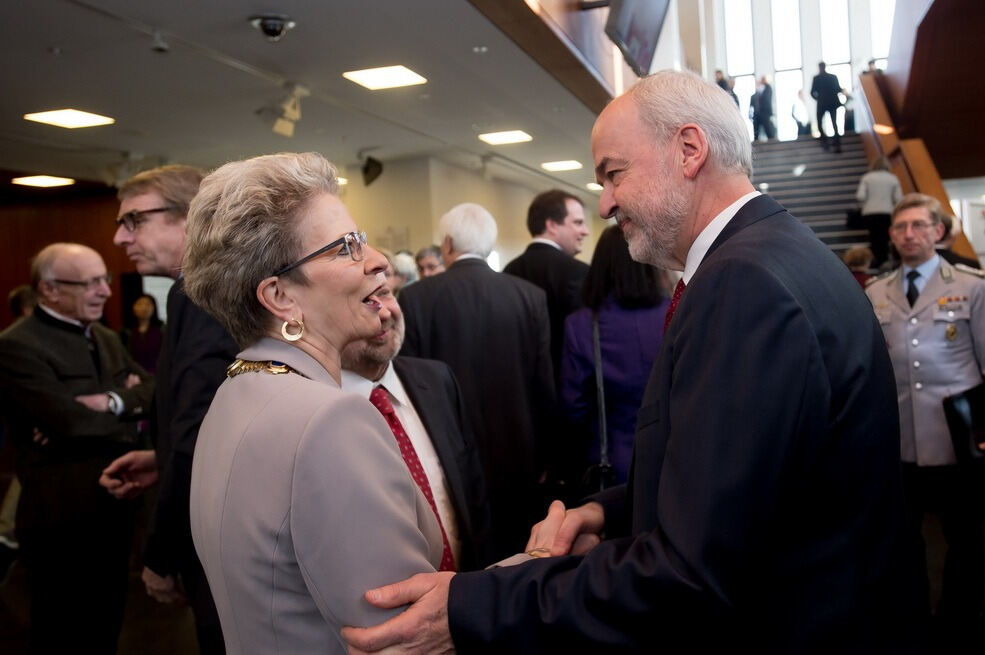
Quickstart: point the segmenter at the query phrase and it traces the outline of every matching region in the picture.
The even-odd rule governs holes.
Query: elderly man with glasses
[[[101,470],[114,459],[137,447],[137,421],[145,415],[153,393],[153,378],[131,358],[115,333],[98,323],[110,294],[111,278],[99,253],[83,245],[57,242],[40,251],[31,264],[31,281],[40,302],[33,313],[0,334],[0,412],[8,420],[17,455],[17,473],[23,487],[17,513],[17,531],[30,592],[30,652],[115,652],[124,610],[136,502],[116,502],[97,485]]]
[[[936,619],[942,638],[955,644],[970,643],[983,603],[985,568],[981,482],[981,461],[959,464],[946,421],[942,400],[947,396],[960,393],[982,383],[985,366],[985,272],[961,264],[951,265],[938,254],[934,246],[944,233],[941,204],[930,196],[911,192],[894,207],[889,235],[903,263],[896,271],[873,282],[865,289],[884,332],[895,372],[899,404],[904,491],[911,520],[911,536],[920,561],[926,560],[921,530],[925,512],[938,514],[948,546]]]
[[[100,481],[117,499],[136,496],[160,479],[160,489],[144,555],[143,579],[149,594],[160,602],[187,601],[194,611],[199,648],[202,653],[223,653],[224,645],[214,602],[192,542],[189,518],[189,500],[192,458],[200,425],[238,349],[232,338],[221,325],[188,299],[183,290],[181,270],[187,210],[205,174],[200,169],[182,165],[169,165],[142,172],[125,182],[118,193],[121,203],[113,242],[124,249],[140,274],[164,276],[176,279],[167,298],[167,327],[157,369],[157,388],[152,425],[155,449],[131,452],[110,464]],[[176,583],[180,576],[183,588]]]

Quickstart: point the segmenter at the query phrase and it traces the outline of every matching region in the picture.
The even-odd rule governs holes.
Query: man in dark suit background
[[[549,463],[551,444],[543,441],[550,432],[555,396],[549,344],[550,336],[545,292],[526,281],[493,271],[485,261],[498,236],[495,219],[481,206],[467,202],[453,208],[441,218],[441,250],[447,269],[443,274],[424,279],[404,289],[399,299],[406,321],[406,337],[400,354],[443,361],[450,366],[460,385],[464,407],[482,460],[492,512],[494,551],[498,557],[518,551],[525,543],[531,518],[543,511],[537,492],[537,481]]]
[[[558,557],[483,572],[424,574],[366,594],[372,604],[388,608],[415,602],[405,613],[371,629],[344,628],[343,635],[356,653],[398,644],[394,651],[438,652],[451,647],[466,652],[651,652],[706,652],[723,647],[790,653],[898,653],[917,644],[906,631],[916,588],[915,567],[902,563],[904,515],[898,456],[898,424],[893,374],[882,334],[856,281],[833,254],[806,227],[750,184],[751,152],[744,121],[718,89],[689,72],[665,71],[646,77],[602,111],[593,131],[592,143],[603,216],[614,216],[627,237],[633,259],[684,272],[666,321],[668,327],[639,412],[633,470],[628,485],[603,492],[586,505],[567,511],[556,503],[530,536],[530,555]]]
[[[31,314],[0,333],[0,402],[17,455],[17,474],[22,486],[17,512],[17,534],[31,598],[29,651],[33,653],[80,652],[114,653],[123,618],[128,578],[128,566],[137,502],[118,502],[103,493],[98,483],[101,470],[114,458],[138,447],[136,423],[148,411],[153,391],[152,377],[131,358],[115,333],[98,323],[110,294],[109,275],[100,255],[84,245],[58,242],[39,251],[31,266],[32,287],[41,301]]]
[[[580,294],[582,284],[588,272],[588,265],[574,258],[582,249],[582,242],[589,233],[581,200],[569,193],[556,189],[537,194],[528,209],[527,226],[533,240],[524,252],[506,265],[503,272],[521,278],[543,289],[547,297],[548,311],[551,328],[551,354],[555,372],[555,387],[558,381],[564,332],[564,320],[571,313],[582,306]]]
[[[761,132],[765,135],[768,140],[776,138],[776,129],[773,121],[774,109],[773,89],[767,77],[763,75],[759,79],[756,90],[750,101],[750,117],[753,123],[754,140],[758,140]]]
[[[380,335],[349,344],[342,352],[342,388],[368,398],[377,385],[385,388],[422,465],[434,498],[439,519],[453,551],[457,570],[474,570],[492,563],[490,536],[490,516],[481,464],[465,415],[458,387],[450,368],[443,362],[396,355],[403,343],[405,324],[400,306],[388,287],[376,294],[382,303]]]
[[[823,122],[823,118],[826,112],[830,117],[833,133],[834,151],[841,153],[840,136],[837,121],[837,111],[842,103],[839,94],[849,95],[842,88],[838,79],[834,74],[826,72],[826,65],[823,61],[818,63],[819,73],[812,79],[811,95],[816,101],[816,118],[822,147],[826,150],[828,149],[828,141]]]
[[[155,449],[132,452],[110,464],[101,480],[109,492],[120,499],[138,494],[161,478],[157,502],[144,556],[143,577],[148,593],[160,602],[188,601],[195,615],[198,642],[201,653],[223,653],[224,645],[215,606],[192,542],[189,518],[189,500],[192,458],[199,428],[215,393],[239,348],[218,322],[191,302],[184,293],[180,270],[184,245],[186,213],[205,173],[191,166],[171,165],[144,171],[125,182],[118,193],[121,203],[114,244],[123,247],[142,275],[160,275],[176,278],[167,299],[167,327],[158,365],[154,423]],[[180,575],[183,591],[175,582]]]

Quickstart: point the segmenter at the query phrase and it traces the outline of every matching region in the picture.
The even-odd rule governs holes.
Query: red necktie
[[[676,310],[682,294],[686,286],[682,278],[678,282],[676,286],[665,316],[664,331],[665,334],[669,326],[672,318]]]
[[[456,571],[453,554],[439,514],[438,513],[431,488],[416,452],[405,430],[399,420],[391,403],[387,390],[381,385],[375,387],[370,395],[370,402],[379,410],[386,420],[395,438],[404,461],[413,479],[429,503],[437,519],[441,533],[443,544],[443,551],[439,571]]]

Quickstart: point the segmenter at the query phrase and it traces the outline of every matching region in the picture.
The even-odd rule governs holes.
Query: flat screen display
[[[610,0],[609,13],[605,28],[605,33],[621,51],[627,63],[638,76],[642,77],[649,73],[657,43],[668,8],[670,0]]]

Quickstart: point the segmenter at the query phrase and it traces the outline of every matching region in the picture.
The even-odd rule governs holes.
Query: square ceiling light
[[[13,184],[37,187],[54,187],[71,185],[75,183],[75,179],[44,175],[36,175],[34,176],[18,177],[11,180]]]
[[[23,119],[70,129],[107,125],[115,123],[115,119],[110,117],[100,115],[69,108],[65,109],[25,114]]]
[[[427,82],[426,78],[401,65],[344,72],[343,77],[371,90],[375,90],[400,87],[423,84]]]
[[[574,160],[561,160],[563,161],[546,162],[542,163],[541,167],[546,170],[552,172],[568,171],[581,169],[583,165],[579,162]]]
[[[478,137],[481,141],[491,145],[504,145],[532,141],[532,136],[521,130],[513,130],[509,131],[505,131],[479,134]]]
[[[603,186],[595,182],[590,182],[586,184],[586,188],[591,191],[595,192],[599,192],[603,190]]]

